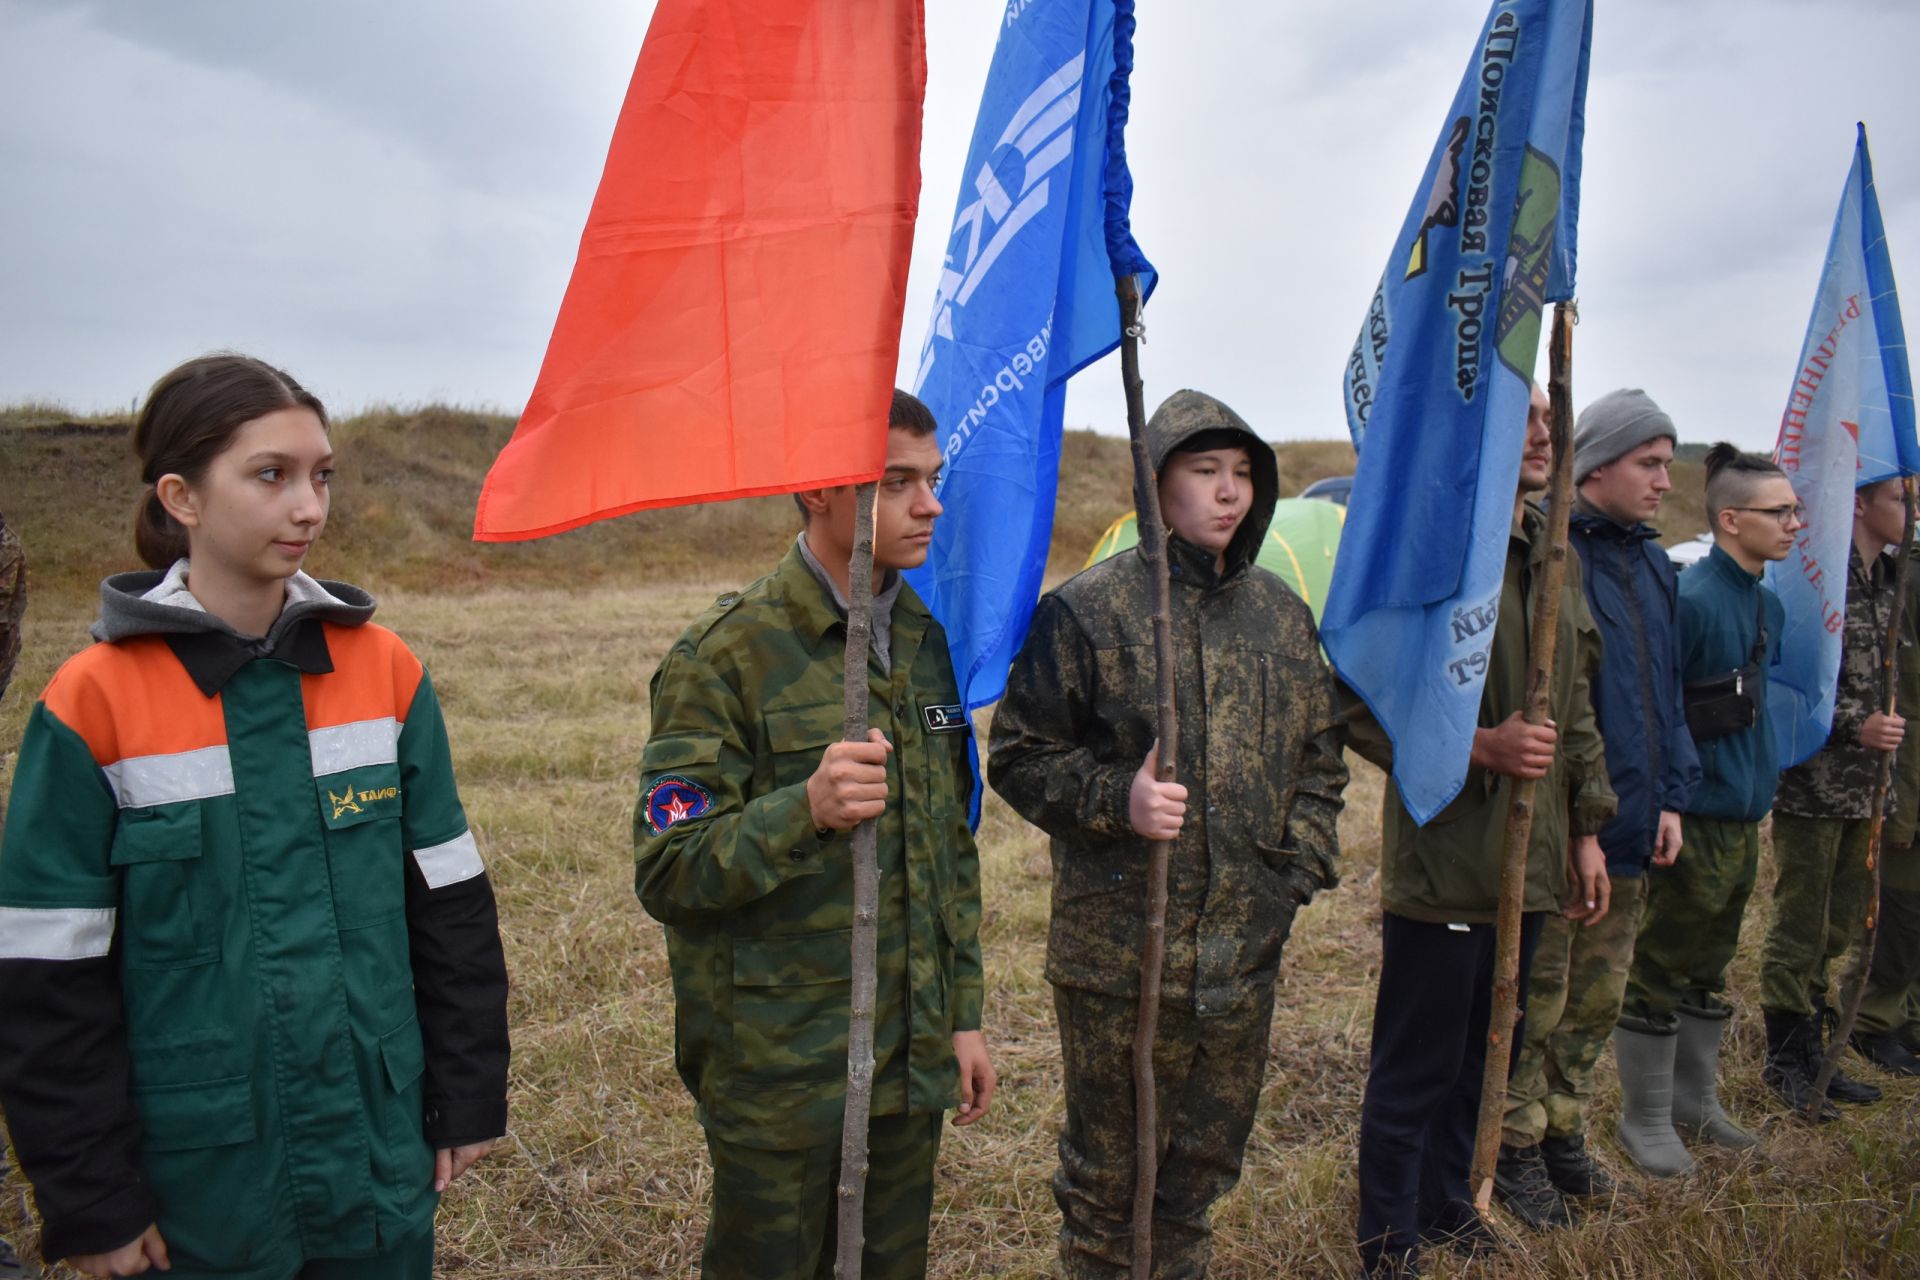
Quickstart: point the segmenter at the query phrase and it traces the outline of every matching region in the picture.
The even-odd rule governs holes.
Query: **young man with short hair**
[[[870,1165],[866,1183],[863,1275],[881,1280],[924,1277],[941,1113],[958,1103],[957,1125],[975,1122],[988,1108],[996,1081],[983,1036],[979,866],[968,820],[967,718],[958,700],[943,632],[898,572],[922,564],[940,504],[932,489],[942,462],[931,415],[916,398],[895,392],[875,522],[868,742],[841,742],[846,602],[857,492],[852,485],[800,493],[806,526],[776,570],[738,592],[723,595],[675,643],[652,678],[652,720],[634,823],[637,895],[666,931],[676,999],[676,1064],[706,1132],[715,1175],[701,1272],[712,1280],[800,1280],[831,1275],[847,1061],[853,912],[848,833],[862,820],[875,819],[880,872]]]
[[[1679,576],[1680,677],[1688,700],[1735,698],[1734,715],[1695,717],[1694,734],[1703,776],[1682,813],[1683,844],[1678,859],[1647,872],[1647,899],[1614,1041],[1622,1094],[1621,1146],[1642,1172],[1671,1177],[1694,1167],[1679,1131],[1715,1145],[1738,1149],[1756,1140],[1726,1116],[1716,1092],[1720,1047],[1733,1009],[1722,996],[1746,905],[1757,877],[1760,821],[1772,806],[1779,770],[1765,682],[1778,652],[1784,614],[1780,600],[1761,580],[1764,567],[1788,556],[1803,522],[1791,482],[1776,464],[1720,444],[1707,454],[1705,499],[1715,545],[1709,556]]]
[[[1596,923],[1607,914],[1609,889],[1598,834],[1616,810],[1588,691],[1599,662],[1599,637],[1585,600],[1579,559],[1569,559],[1560,605],[1548,724],[1533,726],[1524,720],[1532,612],[1550,549],[1545,512],[1525,499],[1547,487],[1552,462],[1546,394],[1536,386],[1529,415],[1501,595],[1468,775],[1460,795],[1423,827],[1414,822],[1389,779],[1384,802],[1381,860],[1382,957],[1359,1139],[1359,1249],[1369,1274],[1400,1275],[1412,1272],[1424,1244],[1476,1253],[1490,1242],[1468,1186],[1491,1014],[1500,872],[1512,788],[1517,779],[1534,778],[1536,810],[1528,849],[1519,981],[1523,1012],[1532,952],[1547,914]],[[1342,691],[1349,745],[1385,770],[1392,767],[1392,744],[1356,696]]]
[[[1766,938],[1761,967],[1761,999],[1767,1022],[1768,1054],[1765,1077],[1778,1096],[1795,1110],[1804,1109],[1823,1054],[1829,1019],[1828,971],[1860,935],[1872,887],[1866,856],[1872,823],[1871,809],[1882,755],[1898,750],[1904,735],[1904,717],[1879,710],[1880,669],[1894,593],[1894,558],[1886,550],[1899,542],[1905,525],[1901,480],[1892,478],[1861,486],[1856,492],[1839,675],[1832,724],[1826,745],[1804,762],[1783,772],[1775,802],[1774,849],[1778,872],[1774,889],[1774,917]],[[1879,1099],[1879,1089],[1837,1072],[1826,1093],[1836,1101],[1865,1104]]]
[[[1171,840],[1162,987],[1154,1061],[1161,1150],[1152,1225],[1154,1277],[1202,1277],[1210,1255],[1209,1207],[1238,1181],[1264,1077],[1280,955],[1299,906],[1336,883],[1337,817],[1347,776],[1333,719],[1330,682],[1309,608],[1277,577],[1254,564],[1279,493],[1275,454],[1228,406],[1199,392],[1179,391],[1146,424],[1168,543],[1178,723],[1177,782],[1158,782],[1152,583],[1144,555],[1128,550],[1094,565],[1042,598],[992,724],[990,780],[1014,810],[1052,837],[1053,893],[1046,965],[1061,1035],[1066,1111],[1053,1190],[1062,1212],[1060,1262],[1068,1280],[1129,1274],[1136,1142],[1131,1043],[1136,1023],[1150,841]]]
[[[1586,1147],[1587,1109],[1593,1094],[1595,1065],[1618,1019],[1645,896],[1647,868],[1671,866],[1681,846],[1681,814],[1700,778],[1699,763],[1683,717],[1675,572],[1650,523],[1668,490],[1676,433],[1671,419],[1644,391],[1624,389],[1601,396],[1580,415],[1574,435],[1577,496],[1570,517],[1570,542],[1582,568],[1586,597],[1603,639],[1602,664],[1591,686],[1594,712],[1619,810],[1598,835],[1611,887],[1611,909],[1601,921],[1584,926],[1549,912],[1533,960],[1527,999],[1526,1034],[1510,1085],[1495,1187],[1503,1204],[1529,1227],[1559,1226],[1571,1220],[1565,1200],[1611,1197],[1614,1185]]]

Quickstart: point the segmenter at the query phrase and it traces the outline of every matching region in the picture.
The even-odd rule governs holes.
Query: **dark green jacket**
[[[1871,817],[1872,800],[1877,784],[1882,754],[1861,745],[1857,736],[1870,714],[1880,709],[1881,665],[1894,591],[1895,560],[1885,551],[1869,566],[1863,562],[1856,547],[1850,544],[1845,621],[1832,724],[1826,744],[1810,758],[1782,772],[1774,804],[1777,811],[1802,816],[1857,819]]]
[[[1558,626],[1550,717],[1559,727],[1559,747],[1550,772],[1536,784],[1524,910],[1559,911],[1568,889],[1569,837],[1598,834],[1617,809],[1590,700],[1590,683],[1601,661],[1601,639],[1586,602],[1579,558],[1569,553]],[[1460,794],[1424,826],[1416,825],[1389,778],[1383,805],[1381,906],[1398,915],[1427,922],[1489,923],[1497,914],[1499,870],[1513,779],[1471,765]],[[1545,513],[1529,503],[1511,542],[1501,606],[1479,716],[1479,727],[1493,727],[1524,706],[1529,624],[1547,552]],[[1382,768],[1391,770],[1391,743],[1359,699],[1342,690],[1349,745]]]
[[[721,598],[683,633],[652,677],[652,729],[641,762],[641,797],[635,813],[636,890],[647,911],[665,925],[676,998],[676,1065],[706,1128],[727,1141],[773,1149],[796,1149],[837,1139],[844,1106],[851,972],[852,880],[847,833],[816,834],[804,788],[827,746],[842,739],[844,619],[795,546],[772,574]],[[888,759],[889,802],[876,830],[881,880],[874,1114],[940,1111],[957,1102],[958,1072],[950,1036],[980,1027],[983,981],[978,938],[980,895],[978,860],[968,823],[967,719],[960,713],[944,634],[909,587],[893,604],[890,675],[869,660],[870,720],[895,747]]]
[[[1190,790],[1185,825],[1171,848],[1163,993],[1203,1014],[1224,1013],[1275,973],[1296,903],[1336,881],[1337,819],[1347,775],[1332,718],[1331,686],[1308,607],[1274,575],[1250,563],[1270,521],[1277,485],[1272,451],[1217,402],[1185,391],[1156,413],[1149,434],[1157,469],[1179,440],[1205,429],[1240,429],[1255,464],[1255,500],[1217,577],[1211,555],[1174,538],[1169,545],[1180,743],[1175,777]],[[1127,811],[1131,782],[1156,738],[1155,658],[1147,565],[1136,548],[1092,566],[1042,599],[993,721],[989,770],[993,786],[1018,813],[1052,836],[1053,894],[1046,977],[1054,983],[1123,997],[1137,994],[1149,843],[1133,832]]]
[[[1785,610],[1775,593],[1716,545],[1706,557],[1680,575],[1678,590],[1683,684],[1722,678],[1746,665],[1754,649],[1757,608],[1763,606],[1769,642],[1761,662],[1760,683],[1754,691],[1758,718],[1750,729],[1696,743],[1703,777],[1684,814],[1726,821],[1758,821],[1771,809],[1779,778],[1778,749],[1770,715],[1766,681],[1778,657]]]

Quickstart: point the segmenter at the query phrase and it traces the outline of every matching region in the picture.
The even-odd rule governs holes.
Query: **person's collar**
[[[1171,580],[1190,583],[1204,590],[1218,585],[1231,575],[1234,565],[1229,564],[1225,573],[1216,570],[1216,555],[1187,541],[1170,531],[1167,536],[1168,571]]]
[[[831,600],[843,619],[846,615],[850,606],[847,597],[812,551],[803,530],[796,540],[801,557],[815,578],[827,591]],[[872,596],[872,607],[876,618],[889,614],[902,586],[903,578],[898,572],[887,569],[884,573],[882,589]]]
[[[1764,575],[1764,565],[1760,573],[1754,573],[1749,571],[1716,541],[1710,551],[1705,563],[1708,568],[1716,568],[1732,580],[1750,585],[1759,583]]]
[[[1570,513],[1570,525],[1590,535],[1612,535],[1622,540],[1632,540],[1658,537],[1658,532],[1652,525],[1639,521],[1623,522],[1601,510],[1585,499],[1584,495],[1577,494]]]
[[[284,628],[276,626],[268,638],[250,640],[228,631],[210,630],[168,633],[164,639],[203,694],[213,698],[247,664],[261,658],[284,662],[307,674],[328,674],[334,669],[321,620],[309,616]]]

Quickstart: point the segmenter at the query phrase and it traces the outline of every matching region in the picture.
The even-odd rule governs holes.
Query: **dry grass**
[[[638,515],[532,545],[477,547],[466,540],[479,478],[512,425],[502,417],[432,407],[371,413],[340,423],[340,500],[313,569],[368,585],[434,671],[450,721],[464,797],[496,880],[514,985],[513,1137],[450,1194],[441,1217],[442,1268],[458,1275],[600,1279],[688,1275],[696,1267],[707,1177],[703,1141],[671,1064],[672,1004],[662,938],[631,895],[628,827],[647,710],[646,679],[673,636],[716,593],[763,571],[793,534],[787,498]],[[1920,1135],[1915,1084],[1900,1083],[1885,1103],[1818,1132],[1772,1117],[1758,1153],[1705,1160],[1702,1173],[1680,1184],[1644,1187],[1575,1228],[1480,1270],[1495,1276],[1896,1276],[1920,1273]],[[1290,942],[1263,1105],[1242,1185],[1217,1208],[1216,1276],[1335,1275],[1351,1266],[1354,1143],[1376,972],[1379,775],[1358,761],[1343,830],[1347,883],[1307,911]],[[990,1120],[946,1139],[933,1235],[938,1277],[1047,1275],[1058,1220],[1049,1187],[1060,1108],[1058,1049],[1042,967],[1049,879],[1043,840],[990,798],[980,837],[985,868],[988,1031],[1003,1080]],[[128,565],[125,532],[135,482],[122,419],[75,421],[54,405],[0,410],[0,504],[28,544],[34,592],[17,692],[0,705],[0,758],[17,743],[32,693],[84,642],[97,578]],[[1126,443],[1077,431],[1065,440],[1050,578],[1075,569],[1105,525],[1131,505]],[[1749,1121],[1774,1113],[1760,1080],[1757,1014],[1735,1026],[1729,1101]],[[1351,450],[1338,442],[1277,445],[1285,493],[1351,468]],[[1697,464],[1684,464],[1663,527],[1671,539],[1699,529]],[[19,1175],[9,1172],[0,1201],[0,1232],[30,1247],[35,1237]],[[1733,993],[1749,1007],[1765,901],[1749,922]],[[1598,1103],[1604,1117],[1617,1103],[1609,1080]]]
[[[442,1266],[449,1275],[599,1279],[690,1275],[696,1267],[707,1178],[702,1138],[671,1065],[672,1002],[660,930],[641,913],[631,893],[628,824],[647,713],[646,680],[665,645],[724,583],[579,590],[487,587],[458,593],[386,590],[381,618],[407,635],[434,671],[447,708],[464,795],[498,888],[514,986],[513,1138],[449,1194],[440,1219]],[[1698,1176],[1657,1187],[1633,1181],[1621,1203],[1476,1271],[1486,1276],[1908,1276],[1920,1273],[1920,1123],[1915,1082],[1888,1084],[1889,1100],[1815,1132],[1779,1117],[1758,1079],[1760,1032],[1751,1000],[1767,895],[1762,891],[1747,928],[1732,993],[1744,1008],[1730,1047],[1730,1107],[1764,1126],[1763,1146],[1745,1157],[1708,1156]],[[1358,763],[1343,828],[1346,883],[1306,912],[1288,948],[1264,1101],[1242,1185],[1218,1207],[1217,1277],[1344,1274],[1351,1266],[1354,1144],[1378,954],[1376,891],[1380,775]],[[988,1121],[949,1134],[941,1159],[933,1245],[936,1277],[1046,1276],[1058,1221],[1049,1188],[1060,1109],[1058,1050],[1042,965],[1048,890],[1047,858],[1039,836],[991,801],[982,830],[989,1030],[1003,1084]],[[83,639],[88,609],[76,602],[33,609],[18,689],[30,694]],[[0,1203],[0,1233],[32,1247],[21,1181],[10,1173]],[[11,696],[0,709],[0,744],[17,743],[29,699]],[[1603,1118],[1618,1104],[1609,1078],[1597,1105]],[[1617,1171],[1624,1163],[1605,1136],[1599,1148]],[[1465,1274],[1441,1259],[1435,1274]]]

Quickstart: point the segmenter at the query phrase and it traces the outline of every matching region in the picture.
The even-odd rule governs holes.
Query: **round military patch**
[[[711,808],[712,801],[710,793],[697,783],[680,776],[668,774],[658,777],[647,789],[643,802],[643,811],[649,828],[656,837],[678,822],[699,818]]]

